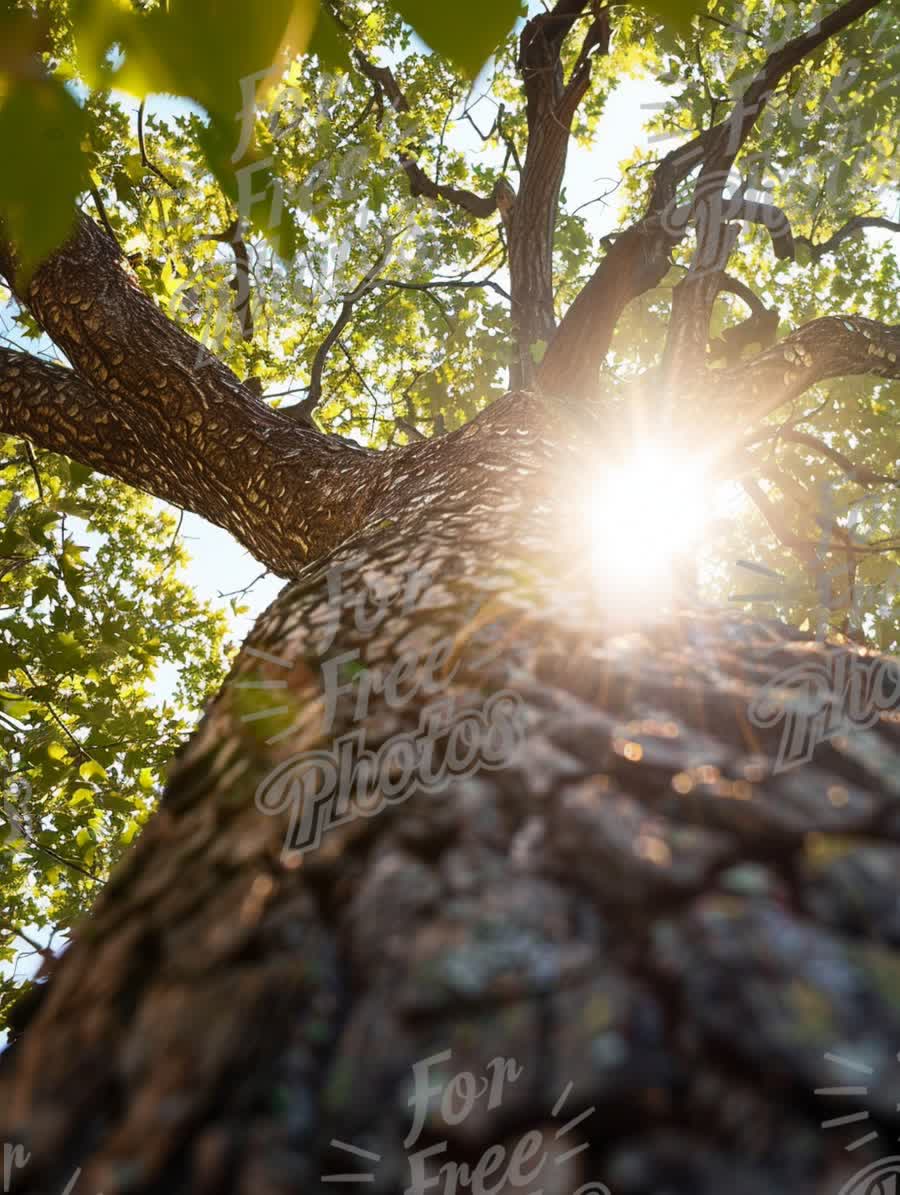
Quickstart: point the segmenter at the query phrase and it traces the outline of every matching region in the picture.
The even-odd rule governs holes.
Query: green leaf
[[[529,353],[535,365],[539,365],[545,356],[548,345],[548,342],[544,340],[539,340],[532,343],[529,347]]]
[[[399,14],[432,49],[450,59],[470,78],[474,78],[490,56],[512,28],[517,18],[524,14],[520,0],[457,0],[453,3],[442,3],[435,0],[392,0],[392,6]]]
[[[198,138],[210,168],[223,190],[244,218],[264,235],[282,259],[289,261],[296,255],[298,234],[292,213],[284,201],[283,186],[272,166],[272,161],[251,150],[235,165],[233,158],[235,140],[233,123],[224,129],[220,124],[211,122],[209,126],[199,131]]]
[[[68,461],[70,477],[73,484],[77,486],[83,486],[93,475],[93,470],[86,466],[77,462]]]
[[[79,768],[79,774],[83,780],[89,781],[95,778],[103,780],[107,778],[106,770],[95,760],[91,759],[82,763]]]
[[[6,643],[0,642],[0,678],[6,678],[12,670],[20,666],[21,662],[19,655]],[[1,692],[0,696],[4,696]]]
[[[320,10],[313,34],[307,50],[318,57],[323,66],[331,70],[349,69],[350,65],[349,49],[343,33],[326,7],[322,6]]]
[[[139,832],[140,828],[138,823],[132,819],[127,824],[121,836],[122,843],[126,845],[131,843],[135,836]]]
[[[204,107],[210,119],[197,136],[213,174],[241,215],[268,238],[282,258],[291,259],[296,251],[296,232],[269,160],[261,158],[244,126],[253,122],[258,95],[276,79],[287,56],[306,50],[319,15],[319,0],[269,0],[249,18],[244,0],[173,0],[144,14],[124,10],[115,0],[81,0],[75,6],[77,44],[81,71],[94,87],[115,87],[141,96],[161,92],[185,97]],[[320,21],[319,46],[327,62],[337,53],[336,36]],[[109,64],[109,52],[115,45],[124,52],[124,59],[116,69]]]
[[[24,697],[23,699],[10,701],[4,700],[2,704],[4,713],[17,721],[22,721],[32,712],[39,707],[38,703]]]
[[[303,52],[310,40],[319,10],[318,0],[268,0],[250,15],[243,0],[173,0],[140,14],[114,0],[77,0],[73,7],[79,67],[91,86],[113,86],[140,95],[162,92],[191,98],[210,113],[230,122],[234,134],[234,113],[241,110],[244,93],[241,80],[248,81],[251,95],[276,66],[283,54]],[[111,65],[109,51],[117,45],[125,57],[117,66]]]
[[[647,9],[659,17],[665,26],[681,31],[686,30],[690,25],[692,17],[698,12],[706,8],[705,0],[640,0],[641,6]]]
[[[81,151],[81,142],[87,130],[86,114],[61,83],[54,79],[20,78],[15,81],[0,105],[0,160],[8,164],[0,173],[0,213],[7,222],[18,251],[20,268],[27,277],[41,261],[64,241],[74,223],[76,198],[87,182],[87,160]]]

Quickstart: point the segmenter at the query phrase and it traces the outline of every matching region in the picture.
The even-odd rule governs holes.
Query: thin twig
[[[88,183],[88,188],[96,207],[102,223],[106,231],[113,241],[118,244],[118,239],[114,231],[108,218],[102,198],[93,183],[90,179]]]
[[[147,168],[161,180],[174,190],[179,188],[152,162],[146,151],[143,122],[144,116],[145,101],[142,100],[139,106],[137,116],[137,128],[140,154],[143,166]]]
[[[77,748],[79,754],[96,763],[98,762],[75,736],[64,723],[51,702],[43,701],[41,703],[49,712],[52,718],[63,732]],[[20,661],[19,666],[33,687],[38,688],[37,682],[25,663]]]

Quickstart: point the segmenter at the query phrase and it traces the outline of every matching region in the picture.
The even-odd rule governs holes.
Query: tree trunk
[[[12,1192],[61,1192],[80,1170],[75,1192],[265,1194],[359,1189],[347,1176],[372,1175],[369,1191],[480,1190],[692,1195],[830,1192],[888,1147],[874,1139],[851,1154],[841,1147],[864,1128],[825,1132],[818,1122],[867,1105],[866,1131],[888,1129],[900,1091],[900,921],[897,916],[899,726],[886,717],[860,736],[831,738],[802,769],[774,771],[781,728],[757,729],[747,713],[763,682],[788,666],[823,664],[826,649],[782,628],[695,612],[623,634],[568,529],[567,481],[603,451],[588,413],[513,393],[456,434],[394,453],[377,496],[358,527],[332,551],[306,567],[261,620],[195,736],[175,763],[162,806],[55,967],[28,1024],[5,1058],[2,1103]],[[357,757],[409,733],[428,743],[427,766],[452,773],[429,791],[425,769],[409,790],[385,764],[378,777],[357,775],[349,819],[327,826],[309,756],[360,730]],[[473,737],[483,766],[463,766],[451,729],[467,711],[495,728]],[[815,1088],[863,1081],[827,1054],[867,1067],[867,1100],[815,1096]],[[451,722],[436,723],[440,703],[452,703]]]
[[[785,628],[694,610],[645,624],[615,612],[616,560],[593,563],[577,516],[580,492],[616,453],[591,402],[620,312],[662,278],[697,204],[673,219],[679,189],[702,161],[701,179],[726,172],[763,105],[794,66],[878,2],[851,0],[768,57],[729,118],[663,157],[653,173],[645,213],[615,241],[554,331],[551,235],[570,124],[610,31],[604,7],[563,0],[525,25],[519,47],[531,139],[518,195],[479,196],[438,182],[405,157],[411,188],[483,217],[499,209],[508,227],[519,369],[530,376],[535,338],[550,341],[534,379],[545,397],[513,392],[455,433],[381,454],[359,449],[276,412],[142,296],[112,243],[87,219],[28,283],[17,287],[14,250],[0,240],[0,272],[74,368],[0,349],[0,428],[165,497],[224,527],[290,585],[258,624],[193,739],[175,762],[161,806],[19,1021],[0,1068],[4,1184],[12,1193],[274,1195],[311,1190],[425,1191],[601,1195],[824,1195],[891,1191],[893,1118],[900,1099],[900,723],[895,712],[850,735],[842,724],[848,693],[885,710],[900,693],[897,664],[819,644]],[[721,277],[679,289],[661,383],[645,374],[663,409],[674,379],[702,450],[738,453],[749,428],[826,378],[855,374],[900,377],[900,329],[852,315],[813,320],[750,359],[717,371],[699,359]],[[781,707],[771,683],[788,670],[806,683],[807,705]],[[389,70],[357,59],[398,112],[408,103]],[[566,81],[559,48],[577,24],[581,43]],[[801,768],[781,767],[786,729],[793,756],[818,743]]]

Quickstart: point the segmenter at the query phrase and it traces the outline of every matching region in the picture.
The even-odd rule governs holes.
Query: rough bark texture
[[[553,249],[559,195],[565,168],[571,124],[590,80],[590,53],[609,49],[609,15],[583,0],[564,0],[551,11],[534,17],[525,27],[520,38],[519,67],[527,100],[528,143],[517,195],[505,219],[508,231],[511,304],[518,359],[512,371],[513,385],[530,385],[534,372],[533,348],[550,343],[555,331]],[[593,14],[576,66],[566,82],[561,61],[561,47],[576,20],[589,8]]]
[[[323,435],[270,408],[209,351],[180,329],[142,292],[114,242],[89,219],[81,218],[69,243],[38,270],[28,286],[15,292],[75,367],[69,371],[5,349],[0,356],[0,431],[25,434],[40,446],[70,455],[197,513],[229,531],[271,570],[286,576],[339,541],[356,525],[375,479],[372,468],[378,457],[345,440]],[[15,288],[15,261],[0,237],[0,271]]]
[[[830,1195],[888,1146],[900,1091],[900,722],[886,712],[866,731],[830,737],[800,769],[776,770],[781,725],[760,730],[748,712],[770,678],[800,664],[828,676],[836,711],[843,699],[838,667],[879,667],[885,691],[900,683],[896,665],[818,644],[786,629],[694,609],[644,627],[614,612],[615,559],[591,572],[581,533],[569,533],[574,500],[616,450],[590,399],[621,310],[665,275],[669,255],[712,192],[677,207],[676,191],[703,162],[720,174],[785,72],[876,2],[852,0],[768,59],[733,115],[659,163],[642,219],[615,239],[593,278],[553,332],[552,229],[569,123],[609,31],[606,11],[583,0],[564,0],[525,26],[521,50],[532,137],[517,197],[502,192],[510,255],[523,372],[532,336],[551,338],[536,381],[545,395],[513,392],[454,434],[376,455],[278,414],[143,297],[112,243],[87,219],[18,295],[74,368],[0,350],[0,428],[145,488],[221,524],[290,584],[256,628],[197,733],[174,764],[162,806],[17,1024],[17,1037],[0,1064],[0,1140],[31,1156],[8,1175],[17,1195],[72,1191],[116,1195],[262,1195],[359,1189],[346,1175],[370,1173],[373,1192],[465,1189],[446,1174],[415,1177],[416,1155],[434,1145],[429,1164],[481,1164],[486,1190],[629,1195]],[[817,319],[744,363],[714,372],[706,355],[710,306],[726,275],[692,277],[679,292],[664,367],[681,381],[706,449],[721,436],[721,461],[772,411],[824,378],[852,374],[900,377],[900,330],[854,316]],[[367,751],[421,729],[437,700],[463,714],[512,709],[523,741],[494,768],[470,769],[392,801],[389,772],[358,787],[355,816],[327,830],[314,852],[283,853],[292,813],[312,808],[303,772],[289,785],[298,758],[364,732]],[[443,1079],[511,1062],[500,1098],[457,1116],[456,1104],[417,1098],[413,1069],[443,1052]],[[866,1142],[854,1150],[818,1124],[853,1109],[814,1090],[850,1083],[865,1067]],[[443,186],[405,156],[412,190],[486,216],[500,201]],[[406,102],[390,71],[361,59],[360,68],[396,107]],[[582,17],[585,34],[567,83],[560,76],[560,44]],[[700,234],[733,243],[728,204],[715,205]],[[459,748],[448,725],[431,733],[432,768]],[[530,1184],[499,1177],[524,1139]],[[14,253],[0,244],[0,272],[15,286]],[[371,593],[393,594],[380,621]]]
[[[322,1175],[372,1172],[371,1191],[399,1193],[411,1185],[411,1154],[447,1141],[432,1163],[477,1162],[489,1146],[540,1133],[543,1190],[573,1192],[592,1180],[621,1195],[834,1192],[878,1144],[847,1155],[821,1129],[821,1087],[848,1079],[826,1052],[865,1062],[873,1124],[887,1126],[900,1093],[897,882],[900,840],[900,727],[886,716],[867,733],[826,743],[803,769],[773,774],[779,730],[759,731],[747,720],[748,703],[776,670],[822,656],[823,648],[783,629],[696,612],[627,636],[606,617],[603,578],[590,580],[559,532],[558,493],[599,451],[586,417],[518,393],[496,404],[465,430],[394,454],[378,498],[355,534],[293,581],[250,638],[231,677],[174,768],[162,807],[58,965],[4,1070],[2,1139],[24,1143],[32,1159],[12,1177],[14,1193],[59,1191],[80,1166],[79,1191],[270,1193],[317,1189]],[[360,680],[338,700],[334,726],[323,729],[323,663],[352,650],[375,673],[451,639],[441,693],[472,709],[502,687],[521,698],[526,741],[501,769],[469,776],[333,828],[302,862],[282,856],[288,817],[262,814],[253,797],[272,769],[362,726],[370,749],[417,724],[428,693],[356,707]],[[431,1106],[421,1138],[409,1146],[413,1065],[449,1049],[442,1074],[487,1074],[493,1058],[513,1059],[521,1072],[492,1111],[484,1099],[457,1125]],[[353,604],[370,588],[403,592],[413,567],[429,575],[406,612],[395,598],[382,625],[362,633]],[[328,577],[345,577],[338,627]],[[590,1107],[595,1110],[557,1141],[556,1131]]]

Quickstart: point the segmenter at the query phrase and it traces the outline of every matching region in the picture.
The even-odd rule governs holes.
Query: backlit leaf
[[[510,30],[518,17],[524,14],[521,0],[457,0],[453,3],[441,3],[434,0],[392,0],[392,5],[400,15],[432,49],[453,61],[470,77],[474,77]]]
[[[85,113],[67,89],[56,79],[17,79],[0,102],[0,159],[6,164],[0,172],[0,213],[7,222],[18,249],[21,270],[27,275],[55,248],[65,239],[74,222],[76,198],[87,182],[87,161],[79,146],[88,126]]]

